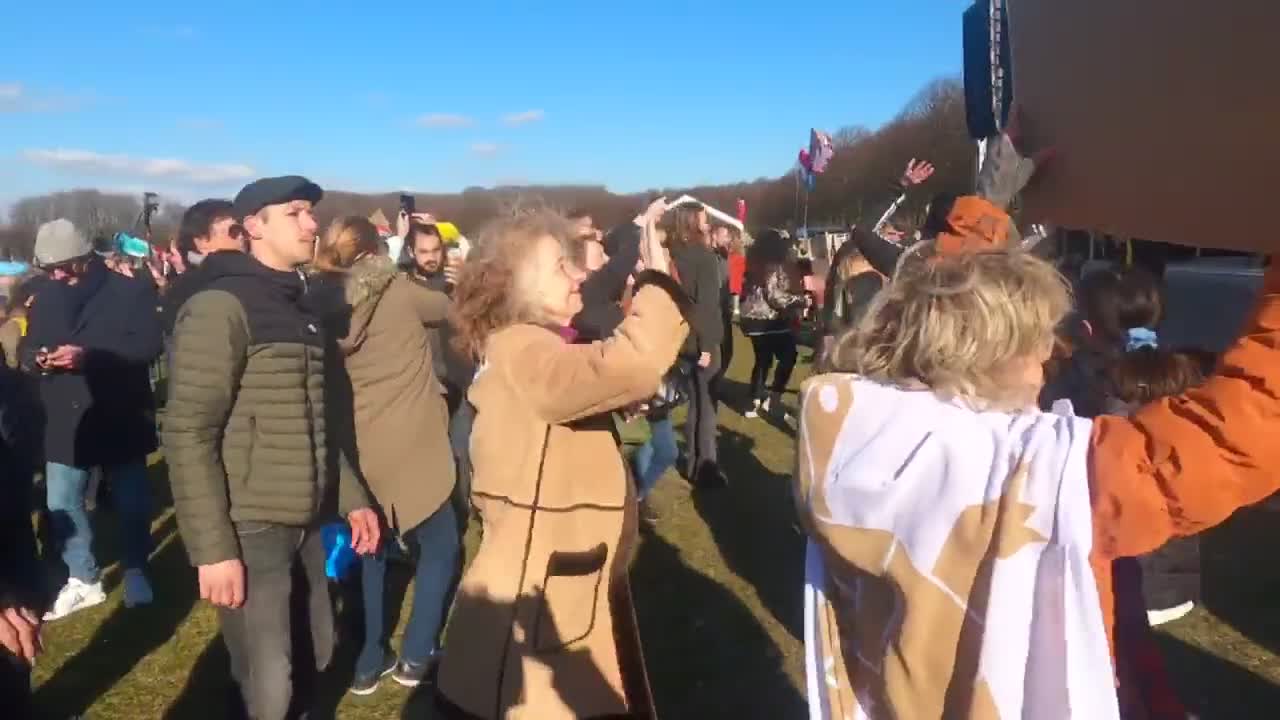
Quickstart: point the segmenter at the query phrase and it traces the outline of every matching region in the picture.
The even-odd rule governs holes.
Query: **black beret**
[[[242,220],[268,206],[287,203],[297,200],[307,200],[313,204],[318,203],[323,196],[323,190],[315,183],[302,176],[283,176],[259,179],[246,185],[234,198],[234,213],[236,221]]]

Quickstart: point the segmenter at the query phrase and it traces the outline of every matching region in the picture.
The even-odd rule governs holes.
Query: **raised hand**
[[[667,200],[666,196],[660,196],[653,201],[644,211],[643,216],[648,223],[657,224],[668,210]]]
[[[926,161],[918,161],[913,158],[908,163],[901,179],[901,184],[905,187],[909,187],[921,184],[930,178],[935,173],[935,167],[930,163]]]

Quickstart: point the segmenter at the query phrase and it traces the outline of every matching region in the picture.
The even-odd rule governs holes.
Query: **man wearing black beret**
[[[262,179],[249,184],[234,199],[233,213],[248,239],[249,253],[214,253],[202,265],[208,284],[178,309],[171,355],[170,394],[162,436],[179,526],[192,563],[198,568],[200,595],[218,608],[222,633],[231,657],[231,668],[252,718],[278,720],[285,718],[292,697],[291,636],[293,622],[309,622],[317,669],[327,666],[335,639],[319,527],[328,492],[336,482],[338,508],[351,524],[353,548],[362,555],[376,551],[380,535],[378,519],[346,456],[331,465],[330,445],[342,445],[326,437],[324,362],[325,345],[320,323],[302,304],[306,284],[297,268],[312,260],[317,224],[312,210],[323,194],[318,185],[298,175]],[[309,607],[305,617],[294,617],[290,607]],[[305,592],[305,602],[291,603],[293,592]],[[295,590],[294,575],[306,576]]]

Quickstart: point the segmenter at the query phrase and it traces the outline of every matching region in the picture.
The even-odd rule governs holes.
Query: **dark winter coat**
[[[82,468],[141,460],[158,448],[155,426],[155,405],[150,380],[150,366],[163,350],[157,295],[154,286],[113,272],[95,258],[75,285],[50,281],[42,287],[30,311],[28,333],[23,345],[23,367],[36,372],[35,356],[43,347],[51,351],[62,345],[77,345],[86,349],[82,369],[75,371],[50,371],[39,376],[40,394],[46,417],[45,452],[48,461]]]
[[[693,314],[691,318],[691,331],[680,355],[689,358],[695,358],[702,353],[716,353],[720,350],[726,330],[722,315],[721,297],[723,285],[718,256],[711,250],[698,244],[673,243],[671,247],[671,256],[680,278],[680,284],[693,302]]]
[[[39,460],[41,417],[40,406],[29,378],[14,370],[0,364],[0,605],[9,600],[26,607],[38,607],[42,591],[41,574],[32,533],[31,512],[31,494],[33,475]]]

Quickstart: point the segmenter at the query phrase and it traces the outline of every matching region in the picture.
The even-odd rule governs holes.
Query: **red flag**
[[[741,198],[738,198],[736,203],[737,215],[738,220],[745,225],[747,214],[747,205],[745,199]]]

